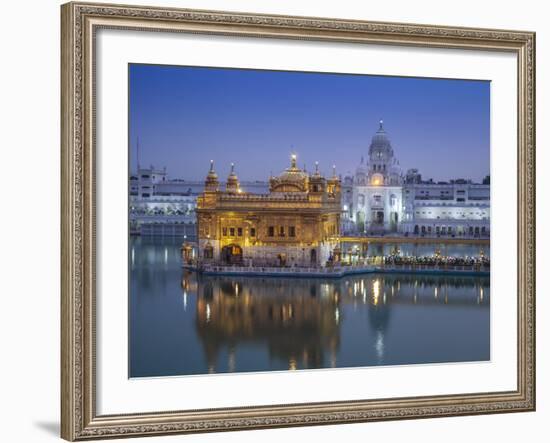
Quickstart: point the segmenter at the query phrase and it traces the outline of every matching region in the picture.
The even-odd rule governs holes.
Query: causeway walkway
[[[438,275],[483,276],[490,276],[489,268],[477,266],[437,266],[419,265],[411,266],[377,265],[344,266],[316,268],[298,267],[275,267],[215,265],[209,265],[197,266],[184,264],[183,268],[201,273],[205,275],[243,276],[260,277],[287,277],[310,278],[340,278],[348,275],[382,273],[389,274],[413,274]]]

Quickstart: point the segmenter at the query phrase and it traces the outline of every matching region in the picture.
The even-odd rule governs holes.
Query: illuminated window
[[[371,184],[376,186],[381,185],[383,185],[384,181],[383,177],[381,174],[377,173],[374,173],[371,179]]]

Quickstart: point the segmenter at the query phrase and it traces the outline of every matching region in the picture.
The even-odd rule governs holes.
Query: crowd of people
[[[383,257],[383,263],[386,265],[403,266],[413,266],[446,267],[477,267],[490,268],[490,258],[481,255],[476,257],[459,257],[435,255],[431,256],[410,256],[391,255]]]

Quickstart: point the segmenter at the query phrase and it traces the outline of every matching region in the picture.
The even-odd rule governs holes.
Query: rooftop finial
[[[317,160],[315,163],[315,172],[318,173],[319,173],[319,163]]]
[[[333,164],[333,176],[336,177],[336,166],[337,165]]]
[[[206,177],[205,186],[205,191],[209,191],[209,192],[218,190],[218,177],[215,171],[214,170],[214,162],[212,159],[210,162],[210,168],[208,173]]]
[[[231,169],[230,173],[233,174],[234,172],[234,167],[235,165],[232,161],[231,165]]]
[[[291,154],[291,166],[292,168],[296,168],[296,161],[297,157],[295,153]]]
[[[379,122],[379,130],[382,131],[383,131],[383,123],[384,123],[382,119],[380,119]]]

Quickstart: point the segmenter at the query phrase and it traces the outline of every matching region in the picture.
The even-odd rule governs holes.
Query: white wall
[[[1,283],[0,335],[2,347],[0,371],[0,406],[2,410],[2,442],[57,441],[59,414],[59,105],[59,2],[55,0],[30,0],[23,2],[6,2],[2,5],[0,91],[0,160],[7,172],[0,176],[0,189],[10,189],[17,182],[18,193],[4,192],[0,217],[2,277]],[[532,30],[537,32],[537,102],[539,123],[550,120],[550,31],[547,24],[548,14],[542,1],[526,0],[521,2],[465,0],[459,2],[392,0],[371,2],[347,1],[266,0],[253,2],[244,0],[151,0],[147,1],[131,0],[132,3],[300,15]],[[545,441],[550,413],[549,350],[550,326],[542,314],[550,311],[550,303],[543,272],[539,272],[537,337],[538,409],[537,413],[408,421],[201,435],[186,437],[163,437],[140,441],[230,442],[321,441],[405,441],[410,442]],[[548,125],[538,124],[538,219],[541,227],[550,210],[543,191],[550,188],[550,174],[541,174],[550,164],[550,132]],[[549,242],[548,230],[538,229],[539,271],[544,271],[542,257]]]

